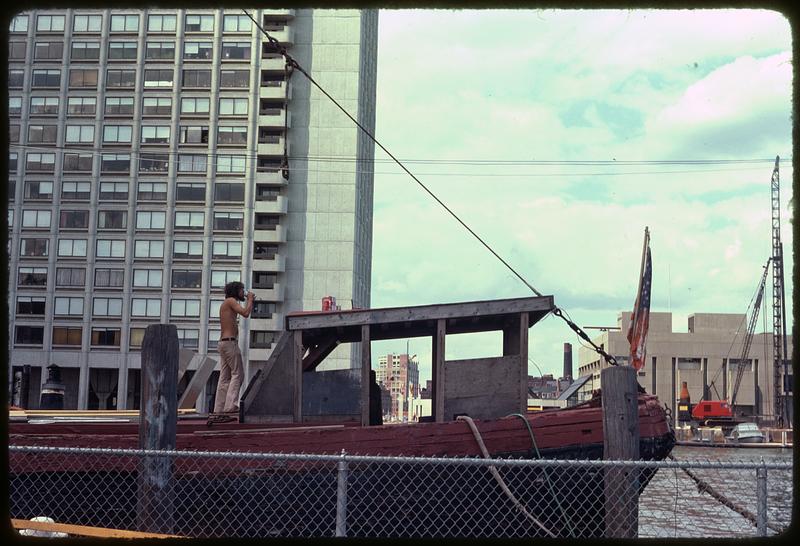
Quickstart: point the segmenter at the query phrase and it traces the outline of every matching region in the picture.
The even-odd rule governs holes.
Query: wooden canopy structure
[[[527,376],[528,330],[554,308],[552,296],[535,297],[377,309],[290,313],[286,318],[285,328],[264,368],[258,371],[243,394],[240,406],[240,422],[255,422],[356,421],[365,426],[370,424],[370,400],[380,395],[370,388],[371,341],[417,337],[432,337],[433,413],[436,422],[449,421],[459,414],[467,414],[475,418],[492,418],[516,412],[525,413],[527,406]],[[503,331],[502,356],[448,361],[444,359],[446,334]],[[315,369],[341,343],[360,343],[361,369],[319,372]],[[324,399],[331,410],[325,414],[308,415],[309,396]]]

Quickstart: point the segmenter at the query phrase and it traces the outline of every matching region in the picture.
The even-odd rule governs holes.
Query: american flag
[[[649,233],[646,229],[645,236],[646,240],[645,255],[645,261],[640,281],[639,288],[626,339],[630,342],[630,363],[637,371],[644,366],[646,353],[646,339],[649,325],[652,267],[649,243]]]

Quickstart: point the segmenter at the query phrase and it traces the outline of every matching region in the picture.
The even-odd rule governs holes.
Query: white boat
[[[735,426],[728,439],[736,443],[763,443],[765,440],[764,435],[755,423],[751,423],[741,423]]]

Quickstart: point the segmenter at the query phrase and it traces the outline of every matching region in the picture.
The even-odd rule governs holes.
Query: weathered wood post
[[[141,404],[139,428],[139,448],[147,450],[176,450],[177,409],[177,383],[179,348],[176,325],[155,324],[147,327],[143,340],[141,356]],[[141,461],[138,479],[137,524],[141,531],[164,533],[173,533],[174,508],[171,482],[173,461],[171,457],[145,456]]]
[[[635,369],[629,366],[611,366],[601,371],[604,448],[604,460],[639,460],[639,439],[638,386]],[[638,533],[638,499],[639,469],[632,467],[606,467],[604,474],[605,512],[605,537],[610,538],[636,538]]]

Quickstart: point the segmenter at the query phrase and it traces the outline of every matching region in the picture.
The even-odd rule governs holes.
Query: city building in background
[[[379,356],[376,372],[376,381],[390,392],[391,402],[389,406],[383,405],[384,422],[406,422],[413,419],[412,400],[419,398],[421,393],[419,381],[419,365],[415,355],[401,354],[391,354]]]
[[[58,365],[65,388],[65,408],[138,408],[141,345],[146,326],[156,323],[176,324],[181,347],[214,357],[220,332],[218,312],[226,282],[240,280],[258,296],[251,319],[240,321],[240,342],[248,379],[265,364],[288,311],[318,310],[323,296],[333,295],[342,308],[370,306],[374,144],[300,73],[287,72],[284,59],[241,9],[77,9],[24,11],[10,21],[8,72],[9,96],[9,384],[28,365],[29,407],[37,407],[47,365]],[[269,9],[249,9],[252,15],[312,76],[368,129],[374,132],[377,46],[377,10]],[[360,367],[359,347],[339,346],[323,365],[328,369]],[[198,411],[208,411],[215,389],[217,371],[198,400]]]
[[[747,327],[745,314],[696,313],[688,317],[688,332],[672,332],[672,313],[650,312],[645,366],[638,372],[638,381],[648,392],[654,394],[677,415],[676,406],[682,382],[686,380],[692,404],[706,400],[730,399],[742,351],[742,341]],[[736,408],[745,415],[772,419],[774,411],[774,381],[772,351],[773,342],[771,333],[754,334],[736,400]],[[615,357],[618,363],[627,364],[630,347],[626,335],[631,318],[631,312],[622,312],[618,317],[618,329],[609,329],[592,341]],[[581,346],[579,350],[578,376],[592,376],[580,387],[579,401],[590,399],[592,390],[600,388],[600,371],[609,365],[596,352]],[[789,351],[787,358],[791,362],[792,337],[787,340]],[[793,379],[790,375],[784,382],[791,386]]]

